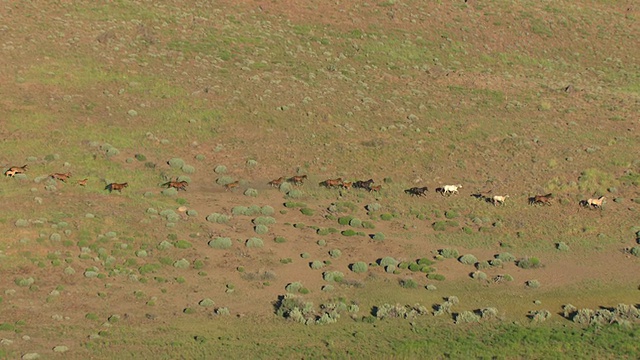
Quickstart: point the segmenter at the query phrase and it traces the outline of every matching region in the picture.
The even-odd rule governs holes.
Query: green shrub
[[[338,223],[341,225],[349,225],[353,217],[349,216],[338,217]]]
[[[295,202],[289,201],[284,203],[284,206],[288,208],[302,208],[307,206],[305,203],[301,202]]]
[[[269,229],[266,225],[265,225],[259,224],[261,225],[257,225],[254,227],[254,231],[258,234],[264,234],[268,233]]]
[[[329,271],[323,273],[323,280],[327,281],[328,282],[338,282],[336,283],[342,282],[344,278],[344,274],[342,272],[336,271]]]
[[[276,222],[275,218],[268,216],[261,216],[254,219],[253,220],[254,225],[271,225],[276,223]]]
[[[195,168],[194,166],[185,164],[185,165],[182,166],[181,169],[184,173],[191,174],[195,173]]]
[[[193,245],[189,242],[185,240],[178,240],[174,245],[176,248],[183,249],[191,248],[192,246]]]
[[[392,220],[394,216],[393,215],[388,213],[385,213],[380,215],[380,219],[386,221]]]
[[[251,188],[249,188],[245,190],[243,194],[246,196],[255,197],[259,196],[258,195],[258,190]]]
[[[230,238],[226,237],[217,237],[217,238],[210,240],[208,243],[209,246],[216,249],[227,249],[231,247],[232,245],[232,241]]]
[[[378,260],[378,265],[382,266],[383,267],[390,265],[392,265],[396,266],[399,262],[395,259],[392,257],[388,256]]]
[[[258,164],[258,162],[257,161],[253,159],[249,159],[248,161],[247,159],[246,165],[247,167],[252,168],[256,167]]]
[[[445,276],[440,274],[430,273],[428,274],[427,275],[427,279],[438,281],[443,281],[445,280]]]
[[[316,261],[311,262],[310,265],[311,269],[315,269],[315,270],[323,268],[325,265],[325,263],[321,261],[316,260]]]
[[[363,221],[362,223],[362,227],[366,229],[375,229],[375,224],[373,222],[369,221]]]
[[[274,208],[268,205],[266,205],[261,208],[261,214],[265,216],[270,216],[274,214],[275,212]]]
[[[175,169],[179,169],[183,167],[185,164],[184,160],[183,160],[179,158],[172,158],[167,162],[170,167]]]
[[[344,236],[353,236],[357,234],[354,230],[350,229],[346,230],[345,230],[340,233]]]
[[[440,255],[444,258],[457,258],[459,255],[457,249],[445,248],[438,250],[439,255]]]
[[[500,260],[503,262],[514,262],[516,259],[516,257],[511,254],[507,252],[503,252],[505,253],[502,253],[495,255],[495,258]]]
[[[225,174],[227,171],[227,167],[223,165],[218,165],[214,168],[214,172],[217,174]]]
[[[274,242],[278,243],[282,243],[286,242],[286,239],[284,237],[280,236],[274,238]]]
[[[341,255],[341,250],[337,249],[333,249],[328,252],[332,259],[333,258],[339,258]]]
[[[556,244],[556,249],[560,251],[567,251],[569,250],[569,246],[565,243],[563,242],[559,242],[557,243]]]
[[[292,189],[286,193],[286,197],[288,198],[295,199],[299,199],[303,197],[303,192],[300,190],[296,189]]]
[[[630,252],[631,254],[637,257],[640,257],[640,247],[638,246],[636,246],[632,248],[631,247]]]
[[[301,289],[305,288],[304,287],[301,282],[293,282],[286,285],[285,288],[286,291],[292,293],[298,293]]]
[[[378,241],[384,241],[385,239],[385,235],[381,232],[376,232],[372,237],[373,240]]]
[[[537,268],[541,266],[540,260],[538,258],[534,257],[528,257],[518,260],[516,263],[517,266],[523,269],[528,269]]]
[[[410,263],[408,267],[409,270],[413,272],[415,272],[420,271],[421,267],[422,266],[416,263]]]
[[[362,221],[360,219],[356,218],[353,218],[349,221],[349,225],[353,227],[361,227],[362,225]]]
[[[229,216],[217,213],[213,213],[209,215],[206,218],[207,221],[222,224],[224,224],[228,222],[230,218],[229,217]]]
[[[368,271],[368,267],[367,263],[361,261],[351,264],[350,268],[351,270],[352,271],[356,273],[363,273]]]
[[[173,266],[177,268],[184,269],[188,268],[190,266],[190,262],[187,260],[183,258],[173,263]]]
[[[254,237],[253,237],[246,240],[245,245],[248,248],[259,248],[263,247],[264,244],[262,239]]]
[[[300,212],[305,215],[310,216],[314,215],[315,211],[309,208],[304,208],[300,209]]]
[[[16,227],[27,227],[29,225],[29,221],[24,219],[20,219],[16,220],[15,223],[14,223]]]
[[[400,282],[400,286],[404,288],[411,289],[415,289],[418,287],[418,283],[415,280],[411,279],[402,279]]]
[[[447,219],[451,219],[459,217],[459,213],[457,211],[453,210],[449,210],[445,212],[445,216]]]
[[[464,264],[469,265],[473,265],[477,263],[478,261],[476,257],[474,255],[470,254],[466,254],[458,258],[458,261]]]
[[[367,211],[372,212],[378,211],[382,208],[381,204],[377,203],[372,203],[367,205],[366,204],[365,208]]]
[[[234,182],[235,181],[234,178],[233,178],[229,176],[222,176],[216,179],[216,183],[223,186]]]
[[[326,241],[321,239],[322,240],[318,240],[317,243],[316,241],[317,245],[322,246],[326,246],[327,242]]]
[[[438,222],[434,222],[432,225],[433,230],[438,231],[445,231],[447,227],[447,226],[446,222],[442,221],[436,221]]]
[[[420,265],[431,265],[435,264],[435,262],[427,258],[423,258],[425,257],[418,259],[417,263]]]
[[[525,282],[525,286],[529,288],[539,288],[540,286],[540,282],[537,280],[529,280]]]

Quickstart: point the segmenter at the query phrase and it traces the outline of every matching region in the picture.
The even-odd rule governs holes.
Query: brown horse
[[[535,195],[534,197],[530,198],[530,204],[533,205],[547,205],[551,206],[552,205],[551,200],[553,197],[552,193],[548,193],[550,194],[542,195]]]
[[[225,189],[225,191],[228,191],[235,188],[239,187],[239,181],[234,181],[234,182],[224,185]]]
[[[109,190],[110,193],[115,190],[116,191],[121,192],[124,188],[128,187],[128,183],[126,182],[124,183],[112,183],[108,184],[105,188],[105,190]]]
[[[373,179],[368,179],[370,180],[362,181],[357,181],[353,183],[353,187],[355,188],[359,188],[369,190],[370,192],[370,188],[374,181]]]
[[[341,186],[343,189],[347,189],[347,190],[352,188],[352,184],[354,183],[350,182],[343,182],[341,185]]]
[[[16,174],[20,174],[25,173],[27,169],[27,165],[25,165],[21,167],[11,167],[7,170],[5,171],[4,175],[10,177],[12,177],[16,175]]]
[[[50,177],[56,180],[61,180],[59,181],[65,182],[71,177],[71,173],[69,172],[65,173],[54,173],[50,175]]]
[[[374,186],[373,185],[368,187],[368,191],[371,192],[375,191],[376,192],[380,192],[380,191],[382,187],[382,185],[378,185]]]
[[[319,184],[320,186],[324,186],[328,188],[333,187],[338,187],[343,185],[343,181],[342,178],[339,178],[335,179],[328,179],[324,181]]]
[[[175,180],[177,181],[170,181],[164,184],[163,185],[163,186],[167,186],[167,188],[174,188],[179,191],[180,190],[186,191],[186,187],[190,184],[186,181],[179,181]]]
[[[88,179],[86,177],[85,179],[79,180],[78,179],[78,183],[77,181],[78,185],[83,186],[83,187],[87,185],[87,183]]]
[[[267,184],[273,187],[279,187],[285,180],[285,178],[281,176],[277,179],[271,181]]]
[[[303,175],[299,176],[294,176],[288,179],[286,180],[296,185],[302,185],[307,178],[307,175]]]

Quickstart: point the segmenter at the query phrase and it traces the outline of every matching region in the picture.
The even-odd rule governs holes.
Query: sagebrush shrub
[[[464,264],[469,265],[473,265],[477,263],[478,261],[476,257],[474,255],[470,254],[466,254],[458,258],[458,261]]]
[[[264,244],[262,239],[254,237],[253,237],[246,240],[245,245],[248,248],[259,248],[263,247]]]
[[[351,268],[352,271],[356,273],[363,273],[367,271],[368,270],[368,266],[367,263],[360,261],[359,262],[353,263],[350,268]]]
[[[441,249],[438,251],[440,255],[444,258],[457,258],[459,255],[458,251],[456,249],[444,248],[445,249]]]
[[[230,238],[226,237],[216,237],[216,238],[209,241],[208,245],[213,248],[218,249],[227,249],[231,247],[232,245],[232,241]]]

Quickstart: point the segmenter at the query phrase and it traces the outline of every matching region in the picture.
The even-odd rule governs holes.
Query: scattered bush
[[[443,281],[445,280],[445,276],[441,274],[430,273],[428,274],[427,275],[427,279],[432,280],[439,281]]]
[[[456,249],[444,248],[445,249],[441,249],[437,252],[444,258],[457,258],[459,255],[458,251]]]
[[[170,167],[175,169],[179,169],[183,167],[185,164],[184,160],[183,160],[179,158],[172,158],[167,162]]]
[[[404,288],[411,289],[415,289],[418,287],[418,283],[415,280],[411,279],[404,279],[400,280],[400,286]]]
[[[341,225],[349,225],[353,217],[349,216],[338,217],[338,223]]]
[[[525,282],[525,286],[529,288],[539,288],[540,286],[540,282],[537,280],[529,280]]]
[[[368,267],[367,263],[361,261],[351,264],[350,268],[351,270],[352,271],[356,273],[363,273],[368,271]]]
[[[274,238],[274,242],[278,243],[282,243],[286,242],[286,239],[284,237],[280,236]]]
[[[473,265],[477,263],[478,261],[476,257],[474,255],[470,254],[466,254],[458,258],[458,261],[464,264],[469,265]]]
[[[500,260],[503,262],[514,262],[516,259],[516,257],[511,254],[507,252],[503,252],[505,253],[502,253],[495,255],[495,258]]]
[[[310,263],[310,267],[315,270],[323,268],[325,265],[325,263],[317,260]]]
[[[457,211],[453,210],[449,210],[445,212],[445,216],[447,219],[451,219],[459,217],[459,213]]]
[[[341,250],[337,249],[333,249],[329,251],[329,255],[333,258],[338,258],[342,255]]]
[[[246,196],[255,197],[259,196],[258,195],[258,190],[251,188],[249,188],[245,190],[243,194]]]
[[[214,172],[217,174],[225,174],[227,171],[227,167],[223,165],[218,165],[214,168]]]
[[[213,213],[209,215],[206,218],[207,221],[222,224],[224,224],[228,222],[230,218],[229,216],[217,213]]]
[[[345,230],[340,233],[344,236],[353,236],[357,234],[356,231],[355,231],[351,229],[347,229],[349,230]]]
[[[230,238],[226,237],[217,237],[217,238],[210,240],[208,243],[209,246],[216,249],[227,249],[231,247],[232,245],[232,241]]]
[[[300,212],[305,215],[310,216],[314,215],[315,211],[309,208],[304,208],[300,209]]]
[[[537,268],[541,266],[540,260],[538,258],[534,257],[528,257],[518,260],[516,263],[517,266],[523,269],[530,269]]]
[[[557,243],[556,244],[556,249],[560,251],[567,251],[569,250],[569,246],[565,243],[563,242],[559,242]]]
[[[254,231],[258,234],[264,234],[268,233],[269,229],[266,225],[265,225],[259,224],[261,225],[257,225],[254,227]]]
[[[384,241],[385,239],[385,235],[381,232],[376,232],[372,237],[373,240],[378,241]]]
[[[533,311],[529,312],[528,316],[533,322],[540,323],[545,321],[551,317],[551,312],[547,310],[535,310],[537,311]]]
[[[395,259],[392,257],[387,256],[378,260],[378,264],[383,267],[390,265],[392,265],[396,266],[399,262]]]
[[[471,311],[462,311],[455,316],[455,324],[457,324],[479,322],[481,318],[475,312]]]
[[[394,216],[392,214],[388,213],[383,213],[385,214],[381,214],[380,217],[381,220],[388,221],[392,220]]]
[[[349,221],[349,225],[353,227],[361,227],[362,225],[362,221],[360,219],[356,218],[353,218]]]
[[[260,209],[262,215],[266,216],[270,216],[274,214],[275,212],[274,208],[268,205],[266,205],[262,207],[261,210]]]
[[[338,282],[336,283],[342,282],[344,278],[344,274],[342,272],[336,271],[329,271],[323,273],[323,280],[327,281],[328,282]]]
[[[248,248],[262,248],[264,244],[262,239],[254,237],[253,237],[246,240],[245,245]]]

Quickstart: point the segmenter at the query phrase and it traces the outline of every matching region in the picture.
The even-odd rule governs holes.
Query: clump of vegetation
[[[495,258],[500,260],[504,263],[505,262],[514,262],[516,259],[516,257],[511,254],[507,252],[505,252],[495,255]]]
[[[530,311],[528,315],[527,315],[533,322],[540,323],[545,321],[551,317],[551,312],[547,310],[537,310],[533,311]]]
[[[245,245],[248,248],[262,248],[264,244],[263,240],[259,238],[255,237],[253,237],[246,240]]]
[[[339,283],[343,281],[344,279],[344,275],[342,272],[338,271],[328,271],[323,273],[323,280],[324,280],[328,282],[335,282]]]
[[[351,271],[355,272],[356,273],[363,273],[368,271],[368,267],[367,263],[361,261],[351,264],[350,267]]]
[[[559,242],[557,243],[556,244],[556,249],[560,251],[567,251],[569,250],[569,246],[565,243],[563,242]]]
[[[477,263],[478,261],[476,257],[474,255],[470,254],[466,254],[458,258],[458,261],[464,264],[469,265],[473,265]]]
[[[393,219],[394,218],[393,214],[388,213],[384,213],[380,215],[380,219],[384,221],[389,221]]]
[[[227,173],[227,167],[223,165],[218,165],[214,168],[214,172],[217,174],[223,174]]]
[[[286,242],[286,239],[284,237],[280,236],[274,238],[274,242],[278,243],[282,243]]]
[[[323,268],[325,265],[326,264],[322,261],[315,260],[317,261],[314,261],[309,264],[311,269],[313,269],[315,270]]]
[[[540,282],[537,280],[529,280],[525,282],[525,286],[529,288],[539,288],[540,286]]]
[[[172,168],[177,169],[181,169],[185,164],[184,160],[180,158],[172,158],[166,163]]]
[[[258,195],[258,190],[257,190],[253,188],[249,188],[245,190],[243,194],[246,196],[255,197],[259,196]]]
[[[341,250],[337,249],[333,249],[329,251],[329,255],[333,258],[338,258],[340,257],[342,253]]]
[[[333,303],[321,305],[320,311],[315,310],[313,304],[309,302],[305,302],[296,295],[288,293],[282,296],[280,296],[275,306],[277,315],[289,320],[308,325],[314,324],[321,325],[335,323],[340,317],[340,313],[349,309],[346,305],[340,302],[337,304]]]
[[[310,216],[314,215],[315,211],[309,208],[305,208],[307,207],[300,209],[300,212],[305,215]]]
[[[449,315],[453,314],[452,313],[452,308],[459,303],[459,301],[458,297],[454,296],[450,296],[446,298],[444,302],[440,304],[437,304],[434,308],[434,316]]]
[[[275,218],[268,216],[261,216],[252,220],[253,224],[256,225],[271,225],[276,223],[276,222]]]
[[[223,186],[234,182],[235,181],[233,177],[227,176],[222,176],[216,179],[216,183]]]
[[[459,256],[457,249],[446,248],[438,250],[439,255],[443,257],[444,258],[450,259],[453,258],[458,258]]]
[[[381,232],[376,232],[372,237],[373,240],[378,241],[384,241],[385,239],[385,235]]]
[[[402,305],[398,304],[394,305],[386,304],[386,303],[379,306],[375,306],[372,312],[376,318],[381,320],[387,318],[391,318],[412,319],[418,316],[427,315],[429,312],[427,308],[419,304],[411,305]]]
[[[217,213],[213,213],[209,215],[206,218],[207,221],[216,223],[220,224],[224,224],[228,222],[230,218],[229,216],[222,214]]]
[[[230,238],[226,237],[216,237],[216,238],[209,241],[208,244],[211,247],[217,249],[227,249],[231,247],[232,245],[232,241]]]
[[[455,324],[471,323],[480,322],[481,316],[472,311],[462,311],[456,315],[454,320]]]
[[[265,225],[259,224],[261,225],[257,225],[254,227],[254,231],[258,234],[264,234],[268,233],[269,229],[266,225]]]
[[[382,205],[378,203],[372,203],[367,205],[366,204],[365,209],[369,212],[374,212],[379,211],[382,207]]]
[[[538,268],[542,266],[539,259],[535,257],[524,257],[526,258],[519,259],[516,263],[517,266],[523,269],[533,269]]]
[[[418,283],[414,280],[410,278],[406,279],[403,279],[399,281],[401,287],[403,288],[410,289],[414,289],[418,288]]]

